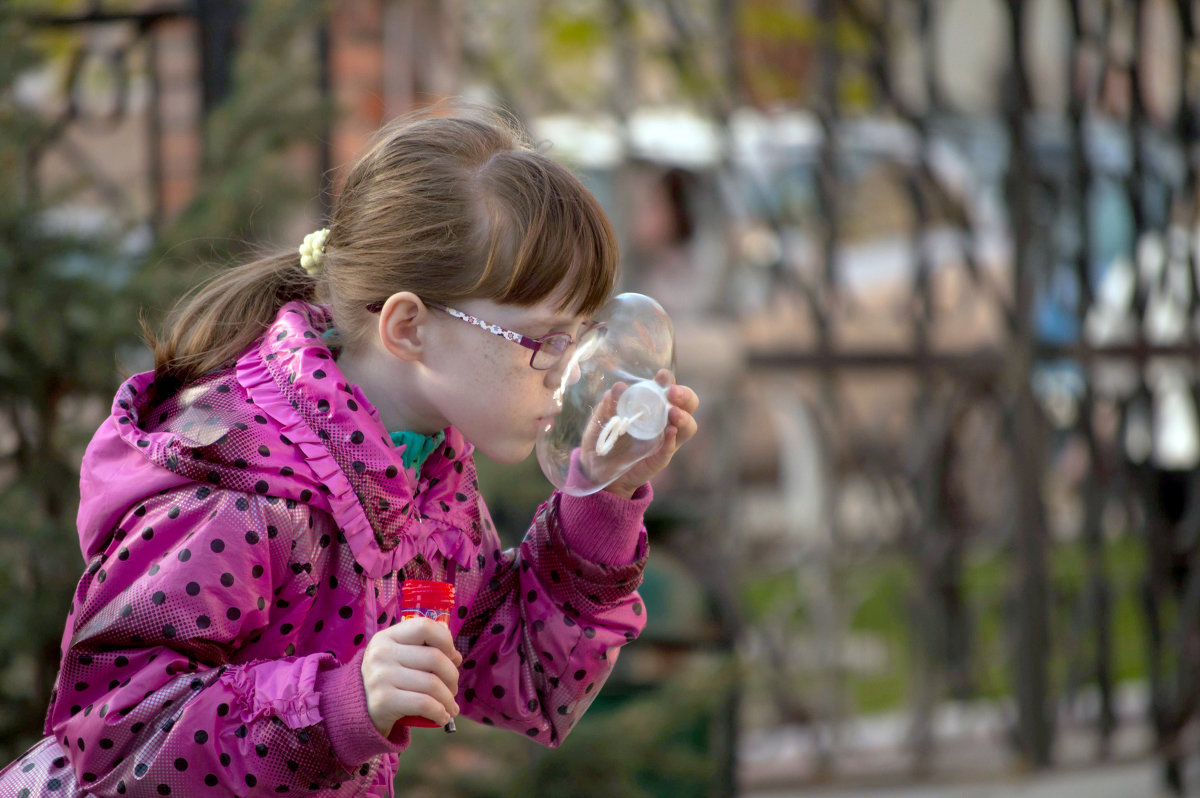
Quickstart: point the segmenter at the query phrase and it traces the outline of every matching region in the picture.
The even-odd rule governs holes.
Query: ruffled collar
[[[250,401],[278,423],[287,439],[300,450],[328,492],[325,497],[357,560],[368,574],[376,577],[400,569],[418,554],[433,563],[439,555],[467,568],[481,541],[479,500],[471,446],[454,427],[444,429],[444,439],[429,453],[419,471],[405,466],[405,446],[395,447],[376,410],[359,388],[344,377],[322,336],[333,324],[327,308],[294,301],[283,307],[258,344],[237,361],[236,374]]]

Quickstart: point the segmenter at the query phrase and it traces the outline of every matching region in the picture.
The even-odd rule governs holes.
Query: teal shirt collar
[[[440,431],[431,436],[411,431],[400,431],[388,432],[394,447],[404,447],[401,453],[401,458],[406,469],[411,469],[419,473],[421,467],[430,455],[445,439],[445,431]]]

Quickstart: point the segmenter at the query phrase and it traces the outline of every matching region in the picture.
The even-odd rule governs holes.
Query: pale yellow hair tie
[[[299,248],[300,264],[309,275],[316,276],[322,270],[325,252],[325,244],[330,232],[327,227],[307,235]]]

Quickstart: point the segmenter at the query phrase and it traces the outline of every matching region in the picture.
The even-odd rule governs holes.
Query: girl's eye
[[[540,347],[534,354],[531,364],[535,369],[544,370],[555,366],[570,345],[572,339],[565,333],[556,333],[540,339]]]
[[[543,346],[548,348],[559,354],[564,353],[569,346],[572,339],[570,335],[566,333],[554,333],[542,339]]]

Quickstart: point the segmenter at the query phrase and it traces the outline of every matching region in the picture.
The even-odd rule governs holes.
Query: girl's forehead
[[[555,301],[548,299],[532,305],[520,305],[508,303],[499,303],[492,300],[475,299],[462,304],[466,306],[463,310],[473,310],[475,314],[489,321],[494,317],[497,322],[503,321],[532,327],[539,326],[559,326],[577,323],[581,318],[581,313],[570,309],[561,309]]]
[[[577,295],[577,286],[572,279],[564,279],[554,290],[538,302],[529,305],[510,303],[502,303],[495,300],[479,299],[472,301],[480,312],[476,314],[484,317],[482,311],[486,309],[497,317],[497,322],[502,318],[514,323],[520,323],[533,326],[552,326],[578,323],[586,316],[580,309],[580,299]]]

